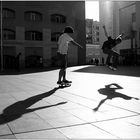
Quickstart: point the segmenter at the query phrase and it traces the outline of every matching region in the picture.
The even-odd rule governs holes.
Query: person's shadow
[[[38,102],[44,98],[45,98],[52,95],[54,93],[60,88],[58,87],[55,88],[47,92],[37,95],[31,97],[24,100],[19,101],[7,107],[3,110],[2,114],[0,114],[0,125],[3,124],[10,122],[19,118],[24,114],[32,112],[38,110],[47,108],[55,106],[60,105],[67,103],[68,102],[62,102],[51,105],[39,107],[30,109],[29,107],[30,107],[34,104]]]
[[[118,89],[124,89],[122,87],[115,83],[111,83],[113,84],[105,85],[105,88],[101,88],[97,91],[101,94],[104,95],[108,96],[107,97],[101,100],[96,108],[92,109],[95,111],[99,111],[98,110],[103,103],[107,100],[109,99],[112,100],[113,98],[117,98],[118,97],[122,98],[126,100],[129,100],[134,99],[139,100],[139,98],[137,98],[129,96],[126,95],[115,91]]]

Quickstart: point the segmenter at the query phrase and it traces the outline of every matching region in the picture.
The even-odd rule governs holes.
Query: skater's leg
[[[59,73],[58,82],[56,83],[61,83],[62,81],[62,76],[63,78],[65,71],[64,73],[64,69],[60,69]]]
[[[118,60],[119,54],[117,52],[113,51],[113,67],[116,68],[117,68]]]
[[[110,60],[112,56],[109,54],[108,55],[106,61],[106,65],[110,66],[108,65],[110,65]]]
[[[66,79],[66,70],[65,68],[63,75],[63,81],[67,80]]]
[[[61,68],[59,72],[59,76],[58,81],[59,83],[63,81],[61,80],[65,81],[66,79],[66,75],[67,61],[67,55],[60,55],[61,57]]]
[[[110,49],[106,48],[103,50],[103,53],[108,55],[106,61],[106,65],[109,66],[110,66],[110,60],[112,56],[112,53]]]

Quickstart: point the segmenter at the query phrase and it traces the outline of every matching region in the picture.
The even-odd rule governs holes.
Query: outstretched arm
[[[117,39],[118,38],[122,38],[124,35],[124,33],[119,34],[116,38]]]
[[[72,44],[77,46],[81,48],[84,48],[82,46],[73,40],[74,41],[71,41]]]
[[[106,37],[108,38],[108,36],[105,25],[103,25],[104,32]]]

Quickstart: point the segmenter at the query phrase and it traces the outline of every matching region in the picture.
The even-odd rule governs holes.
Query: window
[[[62,33],[58,32],[55,32],[51,33],[51,41],[56,42],[58,41],[59,37]]]
[[[15,33],[16,32],[10,29],[3,29],[2,33],[3,35],[3,40],[15,40],[15,35],[16,37]]]
[[[42,33],[37,31],[26,31],[25,34],[25,40],[30,40],[37,41],[41,41],[42,39]]]
[[[96,30],[99,30],[99,26],[96,26]]]
[[[99,32],[95,32],[97,33],[95,34],[99,36]]]
[[[66,17],[62,15],[56,14],[52,14],[51,17],[51,22],[58,23],[66,23]]]
[[[2,11],[2,18],[5,19],[14,19],[15,17],[15,11],[7,8],[3,8]]]
[[[27,11],[24,13],[24,17],[26,21],[42,21],[42,14],[38,12],[34,11]]]

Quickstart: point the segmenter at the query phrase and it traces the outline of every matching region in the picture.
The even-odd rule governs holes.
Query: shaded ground
[[[43,67],[45,68],[28,68],[22,69],[19,71],[14,70],[16,69],[11,69],[2,71],[2,73],[0,70],[0,75],[16,75],[25,74],[36,73],[48,71],[55,70],[59,68],[57,67],[47,67],[49,68],[45,67],[47,68]]]
[[[140,77],[140,66],[130,66],[132,67],[122,66],[118,67],[117,71],[113,71],[108,68],[109,67],[102,66],[98,66],[90,65],[92,66],[87,66],[87,67],[76,70],[75,71],[75,72],[79,72],[92,73],[107,74],[114,75],[118,75],[133,76]]]

